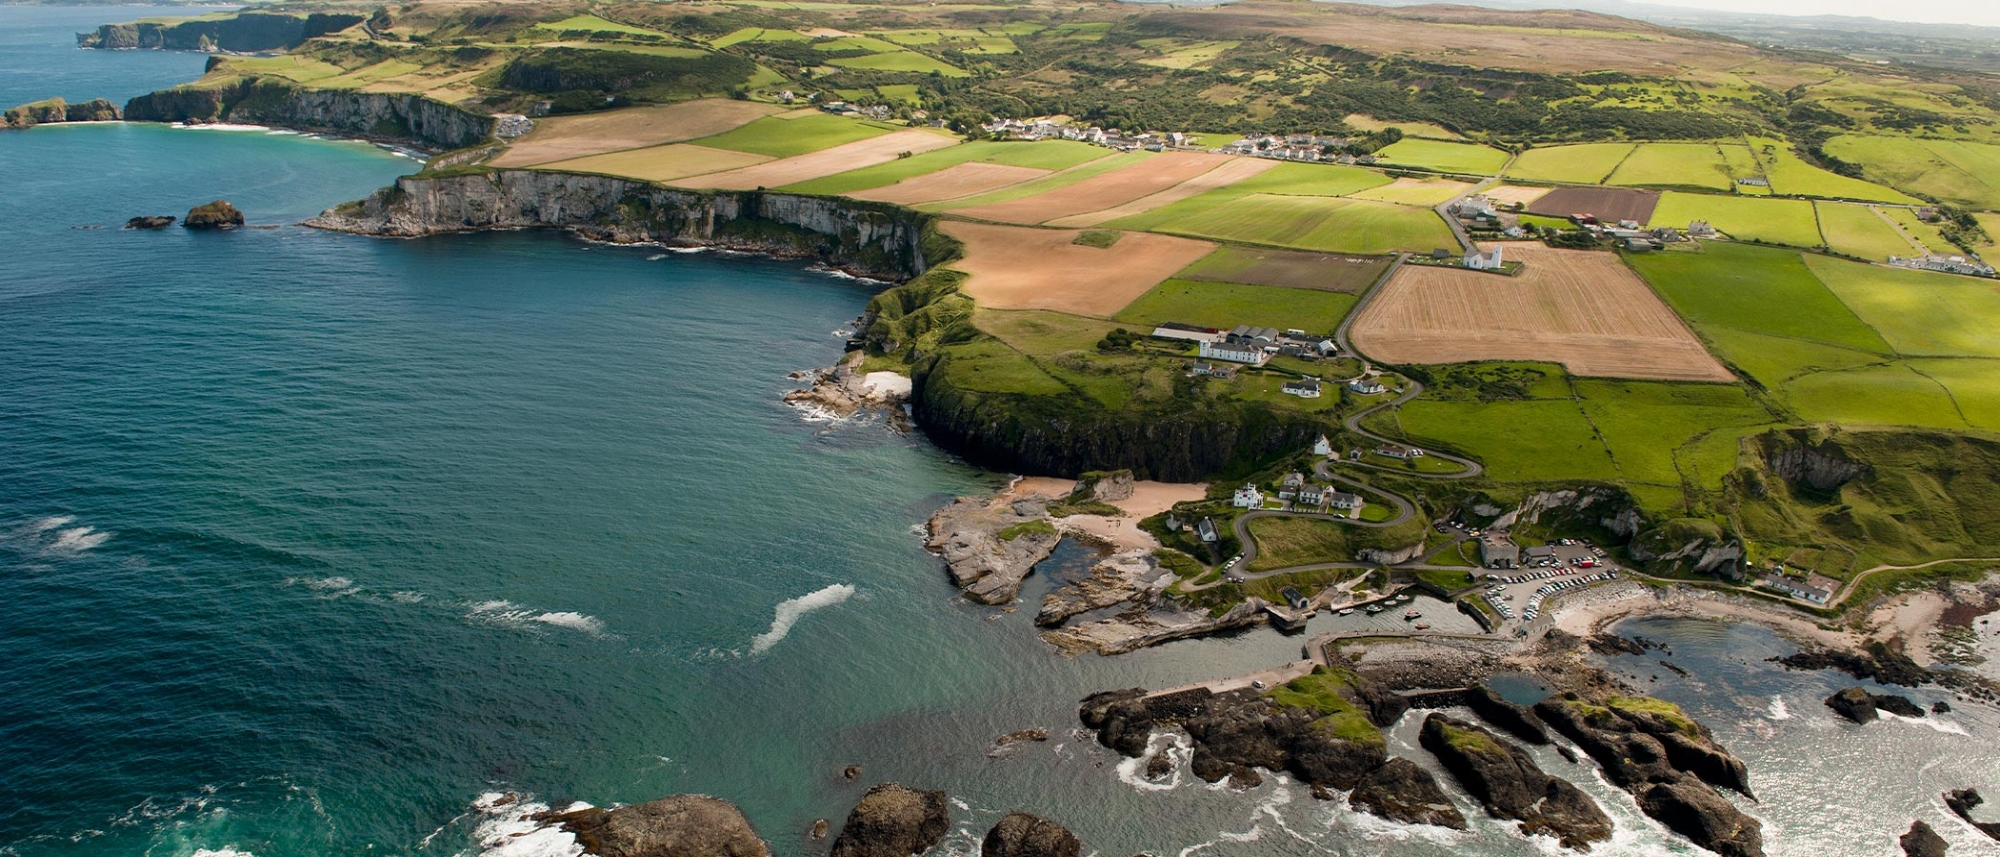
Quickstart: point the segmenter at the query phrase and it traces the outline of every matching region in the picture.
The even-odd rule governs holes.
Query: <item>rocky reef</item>
[[[881,279],[904,279],[927,268],[922,247],[923,215],[891,205],[754,191],[704,192],[673,189],[635,180],[547,171],[474,170],[463,174],[408,176],[362,201],[337,207],[307,222],[318,228],[369,235],[407,237],[466,231],[531,228],[565,229],[597,241],[715,247],[798,258],[813,258],[847,271]]]
[[[173,215],[156,215],[146,216],[142,215],[128,219],[122,228],[130,230],[157,230],[169,227],[178,219]]]
[[[769,857],[769,849],[736,806],[720,799],[701,795],[675,795],[646,803],[610,809],[592,808],[554,815],[547,819],[574,834],[585,853],[601,857]]]
[[[1082,848],[1081,843],[1073,833],[1058,823],[1028,813],[1015,811],[1009,814],[988,831],[982,842],[981,857],[1078,857]]]
[[[202,124],[225,122],[275,125],[299,130],[406,143],[422,148],[449,150],[473,145],[492,137],[496,119],[416,94],[376,93],[337,89],[312,89],[281,79],[251,77],[223,86],[183,87],[163,90],[131,99],[123,110],[126,120]]]
[[[1843,689],[1825,699],[1825,705],[1840,715],[1856,723],[1865,724],[1877,720],[1879,711],[1885,711],[1900,716],[1918,718],[1925,716],[1925,710],[1907,698],[1899,695],[1873,694],[1864,688],[1857,686]]]
[[[1966,788],[1944,793],[1943,799],[1948,808],[1957,816],[1992,839],[2000,840],[2000,822],[1980,822],[1973,817],[1973,810],[1984,803],[1983,797],[1975,788]]]
[[[1420,742],[1493,817],[1518,821],[1522,834],[1552,836],[1566,847],[1586,851],[1591,843],[1609,840],[1613,830],[1611,821],[1595,803],[1571,783],[1543,772],[1526,753],[1504,742],[1481,727],[1438,713],[1427,715],[1420,734]]]
[[[41,124],[94,121],[115,121],[123,118],[122,112],[117,105],[105,99],[95,99],[87,102],[72,104],[61,98],[52,98],[7,109],[0,117],[0,127],[22,129]]]
[[[1899,838],[1899,843],[1906,857],[1945,857],[1949,844],[1925,822],[1918,820],[1913,822],[1911,828]]]
[[[912,789],[896,783],[884,783],[871,788],[851,811],[834,842],[830,853],[831,857],[908,857],[928,851],[942,840],[950,825],[945,792]]]

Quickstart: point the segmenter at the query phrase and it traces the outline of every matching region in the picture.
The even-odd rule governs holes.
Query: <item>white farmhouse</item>
[[[1198,344],[1200,358],[1262,366],[1270,357],[1263,344],[1254,342],[1226,342],[1203,341]]]

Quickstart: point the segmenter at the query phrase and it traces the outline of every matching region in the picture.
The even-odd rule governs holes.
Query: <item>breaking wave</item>
[[[531,631],[537,626],[549,626],[568,629],[594,635],[603,635],[604,629],[603,621],[589,615],[571,611],[542,611],[525,607],[510,601],[496,599],[470,604],[465,618],[478,623]]]
[[[750,654],[760,654],[767,651],[785,638],[799,619],[809,612],[841,603],[852,597],[857,590],[849,584],[833,584],[812,593],[782,602],[775,609],[774,620],[768,631],[753,638],[750,649]]]
[[[481,857],[579,857],[585,852],[574,835],[558,826],[545,824],[535,818],[554,809],[548,804],[531,800],[518,799],[515,795],[489,792],[480,796],[473,804],[473,812],[482,817],[473,833]],[[590,808],[590,804],[578,802],[562,808],[565,813]]]
[[[1792,716],[1784,699],[1781,695],[1774,695],[1767,709],[1768,716],[1771,720],[1780,721],[1791,719]]]

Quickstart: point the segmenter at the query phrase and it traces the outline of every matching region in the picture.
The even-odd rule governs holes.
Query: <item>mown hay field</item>
[[[1379,159],[1389,164],[1419,167],[1441,172],[1460,173],[1489,176],[1498,174],[1508,161],[1508,153],[1482,145],[1416,138],[1405,138],[1375,153]]]
[[[864,190],[877,189],[967,163],[984,163],[1034,169],[1047,173],[1073,167],[1110,156],[1109,150],[1075,141],[1002,142],[984,141],[968,143],[922,153],[890,162],[786,186],[784,190],[802,193],[834,195],[850,195]]]
[[[1520,154],[1506,172],[1507,177],[1524,180],[1587,184],[1601,184],[1635,148],[1634,143],[1588,143],[1572,145],[1532,148]]]
[[[1638,146],[1606,180],[1606,184],[1621,186],[1688,187],[1727,191],[1735,187],[1728,165],[1718,145],[1712,143],[1646,143]]]
[[[852,198],[912,205],[958,198],[1034,180],[1047,175],[1051,171],[989,163],[962,163],[937,172],[910,178],[889,186],[848,193]]]
[[[595,113],[547,117],[536,120],[534,130],[509,145],[508,149],[489,163],[495,166],[525,166],[543,164],[604,153],[691,140],[727,132],[777,111],[777,106],[725,99],[700,99],[671,104],[643,106]]]
[[[1561,363],[1576,375],[1694,381],[1732,381],[1735,377],[1711,355],[1689,329],[1615,254],[1554,249],[1531,243],[1502,244],[1510,259],[1526,263],[1516,277],[1451,268],[1405,264],[1355,322],[1352,333],[1357,349],[1385,362],[1425,364],[1489,360],[1536,360]]]
[[[672,180],[673,184],[684,187],[710,189],[747,189],[784,186],[876,164],[895,161],[903,152],[922,152],[956,145],[956,139],[925,130],[906,129],[795,156],[737,169]]]
[[[1455,239],[1440,218],[1430,210],[1392,204],[1331,197],[1301,197],[1259,194],[1229,201],[1207,211],[1156,225],[1158,231],[1249,243],[1342,253],[1377,254],[1401,250],[1420,251],[1454,245]]]
[[[1828,154],[1863,166],[1864,175],[1903,191],[1926,194],[1945,201],[1981,209],[2000,209],[2000,145],[1948,140],[1923,140],[1900,137],[1849,135],[1834,138],[1824,146]]]
[[[1127,229],[1152,230],[1167,224],[1193,219],[1234,201],[1256,194],[1310,197],[1337,197],[1390,184],[1391,180],[1380,172],[1348,166],[1294,163],[1279,163],[1274,167],[1260,174],[1200,195],[1137,215],[1113,221],[1109,225]]]
[[[1359,294],[1375,282],[1390,262],[1380,256],[1357,256],[1237,247],[1223,247],[1178,273],[1182,278],[1296,288],[1317,289]]]
[[[1736,239],[1807,248],[1820,246],[1823,242],[1812,201],[1799,199],[1780,199],[1689,193],[1669,191],[1663,194],[1648,223],[1652,226],[1669,226],[1685,230],[1693,220],[1706,220],[1717,229]]]
[[[536,169],[589,172],[629,177],[650,181],[665,181],[741,168],[771,161],[770,157],[683,143],[677,143],[609,153],[539,165]]]
[[[939,228],[965,244],[965,255],[949,266],[970,275],[962,290],[982,307],[997,309],[1041,309],[1105,318],[1112,316],[1157,284],[1215,249],[1211,243],[1163,235],[1127,233],[1112,247],[1102,249],[1073,243],[1080,231],[947,221]]]
[[[897,131],[900,126],[836,116],[815,110],[801,110],[761,118],[726,132],[695,140],[701,145],[768,156],[774,158],[785,158],[825,149]]]
[[[1820,201],[1814,205],[1825,241],[1832,251],[1879,262],[1887,260],[1890,255],[1907,256],[1920,252],[1883,216],[1870,206]]]
[[[1276,162],[1261,159],[1235,158],[1214,168],[1160,191],[1104,209],[1050,220],[1048,224],[1056,226],[1093,226],[1126,217],[1134,216],[1252,178],[1277,166]]]
[[[1404,177],[1386,185],[1349,194],[1349,198],[1386,202],[1425,207],[1437,206],[1463,193],[1473,187],[1472,183],[1440,179],[1424,179]]]
[[[1125,168],[1103,173],[1035,195],[988,204],[954,209],[953,214],[979,219],[1010,223],[1031,224],[1108,209],[1166,190],[1238,159],[1202,153],[1170,152]]]
[[[1159,284],[1119,311],[1114,319],[1147,328],[1170,322],[1226,329],[1242,324],[1308,331],[1323,334],[1331,333],[1359,299],[1354,295],[1337,292],[1175,278]]]

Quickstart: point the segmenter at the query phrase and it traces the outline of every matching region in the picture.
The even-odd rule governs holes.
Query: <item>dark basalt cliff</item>
[[[61,98],[53,98],[7,109],[0,117],[0,127],[11,128],[26,128],[41,124],[94,121],[114,121],[123,118],[120,108],[112,102],[101,98],[85,102],[72,104]]]
[[[884,279],[904,279],[927,268],[922,249],[923,215],[886,204],[753,191],[689,191],[611,177],[554,172],[474,170],[460,174],[405,177],[365,200],[331,209],[307,223],[323,229],[371,235],[406,237],[481,230],[536,228],[564,229],[594,240],[713,247],[817,259],[853,272]]]
[[[246,11],[227,18],[173,22],[139,22],[102,25],[93,31],[77,34],[78,46],[84,48],[259,52],[283,50],[295,47],[309,39],[351,27],[364,20],[364,15],[336,13],[289,14]]]
[[[1528,835],[1545,834],[1556,838],[1566,847],[1586,851],[1592,843],[1610,839],[1613,824],[1594,801],[1568,781],[1545,774],[1526,753],[1507,744],[1480,727],[1435,712],[1426,718],[1420,734],[1420,744],[1432,753],[1467,791],[1479,800],[1493,817],[1519,821],[1521,832]]]
[[[200,124],[226,122],[275,125],[300,130],[407,143],[425,148],[447,150],[473,145],[492,137],[495,119],[419,95],[304,88],[288,81],[265,78],[250,78],[225,86],[203,88],[179,87],[133,98],[124,108],[127,121],[179,122]]]

